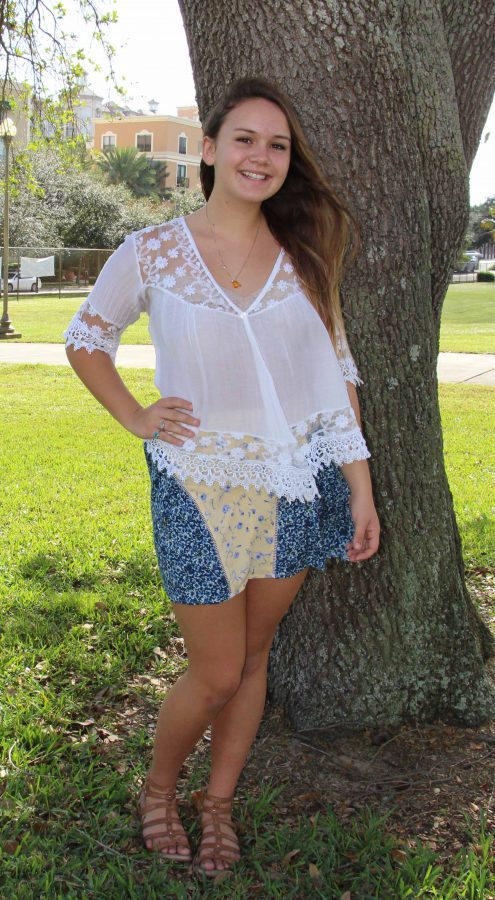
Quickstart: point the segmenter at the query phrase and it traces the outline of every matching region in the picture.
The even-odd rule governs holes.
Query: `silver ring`
[[[165,430],[165,427],[166,423],[164,419],[161,419],[159,423],[159,429],[160,431]]]
[[[159,431],[155,431],[153,434],[153,439],[157,439],[159,436],[160,431],[159,433]]]

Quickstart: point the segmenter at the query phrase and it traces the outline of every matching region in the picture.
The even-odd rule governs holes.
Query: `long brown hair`
[[[317,311],[328,329],[334,344],[338,347],[336,332],[345,333],[340,302],[340,287],[343,271],[343,260],[348,249],[352,259],[361,245],[358,225],[349,211],[333,191],[324,175],[306,138],[291,101],[277,86],[262,78],[255,77],[236,80],[209,114],[203,133],[215,141],[228,112],[246,99],[261,98],[276,104],[286,116],[291,133],[291,156],[289,170],[284,183],[277,193],[262,203],[262,209],[271,232],[291,257],[297,273]],[[214,167],[200,160],[200,177],[203,192],[207,201],[214,187]]]

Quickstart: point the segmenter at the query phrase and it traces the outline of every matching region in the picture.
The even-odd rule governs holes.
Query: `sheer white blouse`
[[[122,333],[145,310],[149,317],[149,329],[156,353],[155,383],[161,396],[178,396],[190,401],[200,424],[181,447],[156,438],[146,441],[147,449],[161,470],[199,482],[261,487],[288,500],[312,500],[319,494],[314,476],[321,466],[332,461],[339,465],[370,456],[350,403],[345,381],[362,384],[344,336],[340,333],[336,352],[325,326],[303,290],[288,256],[282,248],[270,275],[260,292],[245,302],[220,288],[205,266],[184,217],[159,226],[152,226],[130,235],[106,262],[89,296],[73,318],[65,334],[68,346],[106,352],[114,359]]]

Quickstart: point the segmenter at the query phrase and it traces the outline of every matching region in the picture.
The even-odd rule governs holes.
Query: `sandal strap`
[[[139,809],[141,818],[144,840],[164,840],[182,847],[190,847],[188,839],[183,830],[176,806],[176,786],[161,786],[147,775],[139,799]],[[152,816],[159,811],[160,815]]]
[[[208,859],[219,857],[227,862],[235,861],[239,855],[239,845],[234,826],[230,818],[233,796],[225,798],[205,793],[203,800],[202,811],[210,820],[205,822],[202,829],[202,836],[200,848],[198,854],[198,861],[201,863]],[[229,833],[223,830],[222,825],[228,827]]]
[[[226,811],[230,812],[234,798],[232,794],[230,797],[220,797],[206,793],[203,798],[203,809],[205,809],[205,804],[208,803],[208,808],[204,811]]]
[[[155,797],[171,801],[176,799],[176,785],[167,786],[163,786],[156,782],[148,774],[143,785],[143,790],[147,796]]]

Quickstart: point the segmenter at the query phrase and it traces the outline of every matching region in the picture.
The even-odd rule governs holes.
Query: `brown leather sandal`
[[[233,797],[223,798],[216,797],[210,794],[205,794],[202,799],[202,837],[199,849],[195,857],[194,866],[207,876],[215,876],[229,870],[234,863],[240,860],[239,844],[235,830],[231,820],[231,811]],[[214,863],[219,857],[225,865],[223,869],[211,868],[205,868],[204,863],[208,859]]]
[[[148,775],[142,788],[138,801],[138,810],[143,830],[143,841],[147,849],[156,850],[166,859],[190,863],[192,859],[191,849],[187,837],[181,824],[176,805],[176,786],[168,787],[161,786]],[[187,852],[179,852],[171,853],[161,847],[175,845],[177,851],[181,848],[186,848]],[[147,841],[152,841],[153,847],[147,848]],[[160,846],[155,846],[156,841],[160,841]]]

